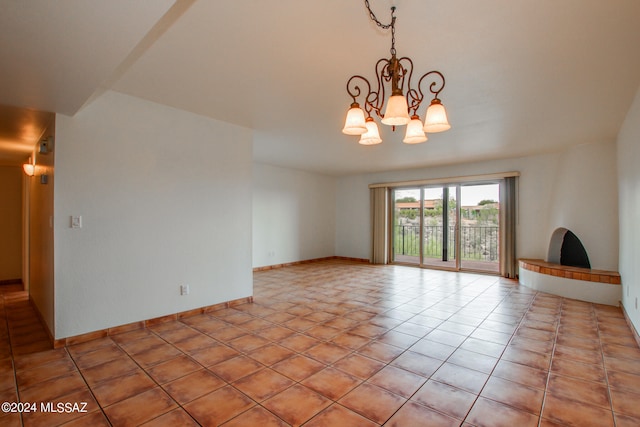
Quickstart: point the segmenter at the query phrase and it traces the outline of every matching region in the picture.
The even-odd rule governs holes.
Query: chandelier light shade
[[[424,128],[424,131],[432,133],[440,132],[448,130],[451,127],[448,121],[447,115],[446,111],[444,107],[441,103],[439,99],[434,99],[431,104],[427,110]]]
[[[375,145],[381,143],[382,141],[379,134],[379,130],[377,125],[373,118],[369,117],[366,120],[366,124],[367,132],[361,135],[359,142],[359,144],[364,145]]]
[[[342,132],[348,135],[360,135],[364,134],[367,130],[365,123],[364,111],[359,107],[358,103],[354,102],[349,110],[348,110],[344,128],[343,128]]]
[[[444,76],[438,71],[430,71],[421,76],[416,86],[411,80],[413,73],[413,61],[408,57],[397,57],[395,46],[395,7],[391,7],[391,24],[383,24],[378,20],[370,7],[368,0],[363,0],[372,20],[382,29],[392,29],[391,59],[381,58],[375,64],[376,78],[373,86],[368,79],[360,75],[353,75],[347,82],[347,93],[351,96],[352,101],[342,132],[349,135],[362,135],[360,143],[364,145],[374,145],[362,141],[371,139],[376,144],[381,142],[377,129],[375,138],[366,135],[371,133],[374,123],[372,113],[380,118],[382,123],[393,127],[407,125],[407,130],[403,141],[411,145],[428,140],[425,132],[431,133],[444,131],[450,128],[446,111],[438,96],[445,86]],[[427,110],[424,125],[420,120],[418,112],[428,93],[434,95]],[[358,103],[357,98],[361,98],[363,107]],[[426,88],[423,92],[423,82]],[[390,93],[388,100],[385,96]]]
[[[413,115],[410,121],[407,125],[405,136],[402,142],[409,144],[415,144],[424,142],[428,139],[423,128],[423,124],[418,115]]]
[[[409,123],[411,119],[408,113],[408,106],[406,98],[401,94],[399,95],[393,95],[389,97],[385,111],[381,120],[383,124],[394,126],[405,125]]]

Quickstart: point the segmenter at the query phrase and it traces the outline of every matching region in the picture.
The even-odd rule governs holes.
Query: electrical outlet
[[[180,285],[180,295],[188,295],[190,291],[189,285]]]

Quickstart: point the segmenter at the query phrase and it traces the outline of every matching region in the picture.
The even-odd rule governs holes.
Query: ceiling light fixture
[[[408,57],[396,58],[395,39],[395,6],[391,8],[391,24],[383,24],[377,19],[370,6],[369,1],[365,0],[365,5],[373,22],[382,29],[391,29],[392,38],[390,59],[382,58],[375,65],[377,85],[374,91],[368,79],[359,75],[352,76],[347,83],[347,91],[353,101],[348,112],[342,132],[349,135],[361,135],[360,144],[373,145],[382,142],[377,125],[371,116],[372,110],[380,118],[382,123],[391,126],[394,131],[396,126],[407,125],[406,133],[403,142],[410,144],[420,143],[427,140],[426,133],[440,132],[450,129],[446,111],[438,97],[445,85],[444,76],[438,71],[430,71],[421,76],[416,87],[412,87],[413,61]],[[423,81],[430,82],[428,89],[434,96],[427,110],[424,125],[417,113],[424,99],[422,88]],[[364,111],[356,100],[363,93],[357,82],[362,82],[367,89],[364,95]],[[391,82],[391,94],[385,101],[385,85]]]

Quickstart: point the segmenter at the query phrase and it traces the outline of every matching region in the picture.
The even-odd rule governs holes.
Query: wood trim
[[[620,304],[625,320],[631,331],[638,346],[640,347],[640,336],[637,331],[628,314],[623,304]]]
[[[208,313],[219,310],[253,302],[253,296],[246,297],[216,304],[150,319],[143,320],[74,336],[58,339],[54,339],[49,332],[50,339],[54,348],[59,348],[92,340],[106,337],[141,329],[149,328],[159,324],[178,320],[188,317]],[[254,272],[286,267],[291,266],[330,260],[341,260],[353,262],[360,262],[370,264],[368,259],[355,258],[336,256],[327,257],[293,262],[289,263],[263,267],[253,268]],[[36,313],[42,318],[36,307]]]
[[[358,258],[347,257],[337,256],[331,256],[329,257],[318,258],[312,259],[304,260],[287,263],[278,264],[253,268],[253,272],[265,271],[270,270],[288,267],[296,265],[319,262],[323,261],[336,260],[341,260],[353,262],[370,263],[370,260],[366,259]]]
[[[141,329],[144,329],[168,322],[175,321],[187,317],[203,314],[222,309],[253,302],[253,297],[250,296],[209,306],[202,307],[182,312],[167,315],[159,317],[117,326],[74,336],[58,339],[51,339],[54,348],[59,348],[119,334]]]
[[[560,265],[560,264],[549,263],[538,259],[519,259],[519,267],[536,273],[578,280],[617,285],[621,285],[621,277],[619,273],[614,271],[598,270]]]

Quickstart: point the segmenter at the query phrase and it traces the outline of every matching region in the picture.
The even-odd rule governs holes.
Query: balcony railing
[[[498,262],[499,235],[497,226],[460,226],[460,242],[461,260],[477,260],[493,262]],[[446,227],[448,235],[448,252],[450,260],[455,258],[455,226],[424,226],[424,240],[423,244],[424,258],[442,258],[443,235]],[[420,239],[419,226],[415,225],[396,225],[394,251],[396,255],[419,256],[420,246]]]

